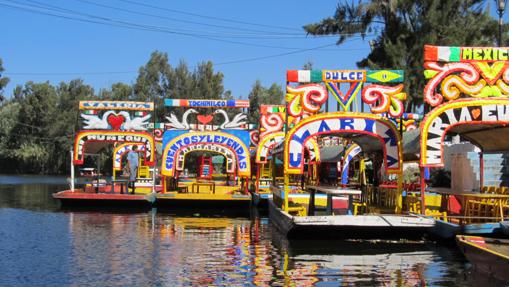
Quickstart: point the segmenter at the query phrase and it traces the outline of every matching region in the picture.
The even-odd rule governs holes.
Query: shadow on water
[[[114,209],[61,211],[51,194],[66,186],[55,182],[38,184],[31,178],[29,183],[16,184],[16,180],[0,186],[0,268],[3,272],[0,281],[1,286],[199,286],[378,286],[479,286],[504,286],[500,283],[482,276],[471,269],[457,249],[426,242],[388,242],[309,240],[287,240],[254,210],[247,217],[229,216],[222,214],[160,212],[155,209],[144,212]]]

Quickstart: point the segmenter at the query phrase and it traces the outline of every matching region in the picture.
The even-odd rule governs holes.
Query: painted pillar
[[[70,165],[71,173],[71,178],[70,187],[72,192],[74,192],[75,186],[75,169],[73,161],[74,155],[73,149],[70,150],[71,166]]]
[[[401,213],[402,209],[403,209],[402,202],[403,183],[403,172],[402,172],[397,175],[397,186],[396,205],[396,210],[395,208],[396,213]]]
[[[288,210],[288,197],[290,189],[289,184],[289,175],[285,173],[284,178],[284,204],[283,211],[287,212]]]
[[[425,215],[426,206],[425,203],[425,186],[426,188],[425,176],[424,167],[419,167],[420,169],[420,184],[421,202],[421,214]]]
[[[255,191],[258,195],[259,191],[260,177],[260,169],[262,169],[264,168],[264,164],[256,164],[257,169],[256,174],[255,187]]]
[[[482,193],[482,189],[484,184],[484,166],[483,151],[481,151],[479,155],[479,168],[480,180],[479,189]]]

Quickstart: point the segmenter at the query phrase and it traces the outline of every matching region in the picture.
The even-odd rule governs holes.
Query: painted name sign
[[[120,101],[79,101],[79,110],[102,110],[106,109],[111,110],[128,110],[149,111],[153,111],[154,107],[152,102],[142,102]]]
[[[249,108],[249,100],[197,100],[175,99],[165,99],[165,106],[174,107],[184,107],[207,108]]]
[[[467,61],[473,60],[476,61],[505,61],[509,60],[509,48],[484,47],[486,48],[461,48],[461,59]]]
[[[145,146],[145,158],[147,159],[146,164],[150,166],[154,165],[153,158],[153,149],[154,145],[153,138],[148,134],[137,133],[129,132],[117,132],[101,131],[99,132],[81,132],[76,136],[74,148],[74,163],[78,165],[83,164],[84,157],[85,145],[89,142],[101,142],[124,143],[128,142],[131,143],[140,143]]]
[[[486,62],[501,61],[509,61],[509,47],[472,47],[438,46],[425,45],[424,50],[424,60],[434,62],[438,61],[443,62],[461,62],[482,61]]]
[[[196,144],[194,145],[189,145],[183,148],[178,152],[177,157],[177,164],[176,168],[180,171],[184,170],[186,153],[187,154],[194,151],[208,151],[218,153],[223,155],[226,159],[226,173],[234,173],[236,164],[235,159],[235,154],[229,149],[223,146],[218,145],[204,144]]]
[[[366,72],[363,70],[324,70],[322,71],[323,75],[323,81],[326,82],[364,82],[366,77]]]
[[[188,133],[180,135],[169,142],[165,148],[163,155],[164,166],[163,167],[163,174],[173,176],[173,172],[175,165],[176,154],[183,148],[190,145],[199,144],[197,143],[210,144],[228,147],[233,152],[234,152],[237,158],[238,168],[238,174],[241,176],[250,176],[250,158],[249,150],[243,142],[238,138],[230,134],[218,132],[208,132],[206,133]]]
[[[484,105],[482,99],[474,102],[462,102],[452,103],[448,105],[439,107],[432,111],[426,119],[422,133],[421,140],[421,165],[426,166],[440,166],[443,164],[442,146],[443,139],[448,130],[458,124],[477,123],[488,124],[509,123],[509,101],[504,101],[504,103],[497,104],[496,101],[486,101]]]
[[[338,133],[358,133],[370,135],[378,139],[382,145],[384,153],[387,171],[400,172],[400,148],[399,135],[394,125],[387,120],[381,118],[371,117],[354,117],[339,113],[331,113],[300,122],[291,132],[285,143],[287,154],[285,154],[285,171],[289,173],[300,173],[303,168],[303,151],[304,145],[309,138],[315,135]]]

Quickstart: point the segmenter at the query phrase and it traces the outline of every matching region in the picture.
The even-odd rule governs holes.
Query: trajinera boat
[[[282,233],[291,238],[313,237],[318,238],[344,238],[393,239],[420,238],[434,226],[434,219],[411,214],[402,209],[402,150],[401,131],[396,122],[404,113],[403,71],[397,70],[300,70],[296,71],[290,70],[287,74],[286,134],[278,150],[282,153],[284,172],[283,185],[272,186],[273,198],[269,203],[269,215],[271,220]],[[326,145],[327,140],[337,139],[346,150],[360,150],[354,155],[344,155],[342,161],[331,166],[314,159]],[[340,182],[337,173],[329,174],[335,168],[342,171],[341,166],[347,166],[344,173],[357,172],[357,181]],[[326,208],[322,209],[316,206],[316,194],[326,194]],[[296,192],[306,194],[308,199],[303,203],[297,202],[289,195]],[[329,94],[335,98],[337,111],[329,112]],[[341,198],[348,203],[344,206],[334,204],[334,198]],[[362,98],[356,100],[358,93]]]
[[[139,208],[149,208],[155,200],[154,194],[157,188],[155,184],[156,175],[154,170],[156,151],[153,133],[149,130],[154,109],[153,102],[111,101],[80,101],[79,105],[81,122],[80,129],[76,134],[71,152],[71,175],[69,181],[70,189],[56,193],[52,196],[61,201],[62,205],[79,207],[92,206],[127,206]],[[125,156],[135,145],[141,154],[136,175],[136,181],[132,182],[127,178],[122,176],[122,165]],[[112,175],[107,177],[101,166],[101,162],[107,157],[104,153],[110,151],[106,148],[112,149],[113,153],[109,155],[112,159]],[[76,172],[76,167],[80,167]]]

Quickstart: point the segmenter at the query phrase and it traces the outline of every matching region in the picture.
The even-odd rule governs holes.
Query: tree
[[[209,61],[200,63],[195,71],[193,76],[194,80],[194,92],[193,94],[194,98],[205,99],[221,99],[224,92],[223,80],[224,76],[221,72],[214,73],[213,62]]]
[[[151,101],[155,102],[156,108],[156,114],[160,119],[164,114],[164,99],[169,97],[171,79],[173,76],[173,69],[169,63],[168,54],[156,51],[151,54],[150,58],[145,66],[139,68],[139,73],[134,88],[134,92],[138,101]]]
[[[118,83],[114,83],[111,87],[111,89],[104,89],[100,90],[99,94],[99,98],[102,100],[115,100],[113,101],[131,100],[133,97],[133,87],[130,85],[119,82]]]
[[[497,37],[497,21],[489,15],[489,3],[486,9],[486,0],[450,0],[446,1],[436,0],[372,0],[355,2],[338,4],[334,16],[324,19],[319,22],[304,26],[304,30],[311,35],[339,34],[338,45],[343,43],[346,39],[359,34],[364,37],[373,32],[380,32],[371,43],[372,49],[368,55],[357,63],[360,68],[381,69],[401,69],[405,71],[405,88],[408,94],[407,111],[422,105],[422,93],[425,81],[423,74],[423,49],[425,44],[449,46],[474,46],[495,45]],[[508,26],[504,25],[504,39],[507,39]]]
[[[249,113],[249,123],[258,123],[260,114],[259,115],[260,105],[264,104],[268,104],[277,105],[281,104],[283,99],[283,90],[281,86],[275,83],[272,84],[270,88],[264,88],[259,79],[254,83],[249,95],[250,106]]]
[[[4,71],[2,59],[0,59],[0,103],[2,103],[5,99],[3,92],[9,81],[9,78],[5,77],[2,77],[1,74]]]

